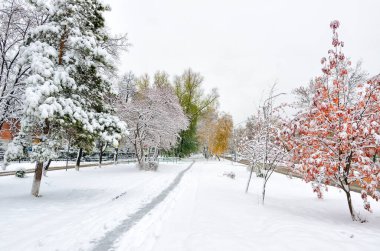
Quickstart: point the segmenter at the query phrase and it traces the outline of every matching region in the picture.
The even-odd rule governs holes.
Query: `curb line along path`
[[[128,231],[142,219],[146,215],[167,197],[170,193],[179,183],[184,175],[193,165],[195,162],[194,160],[187,168],[179,173],[178,174],[167,188],[165,189],[148,203],[142,206],[139,210],[132,214],[127,218],[122,221],[119,225],[110,231],[105,234],[100,240],[94,241],[95,245],[92,250],[97,251],[113,250],[113,246],[114,244],[120,236]]]

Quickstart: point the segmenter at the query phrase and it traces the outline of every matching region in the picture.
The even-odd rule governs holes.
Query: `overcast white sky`
[[[279,85],[279,91],[289,93],[293,88],[306,84],[311,78],[320,74],[320,59],[326,55],[331,43],[331,31],[329,27],[330,20],[337,19],[341,22],[340,37],[345,43],[345,54],[354,61],[363,60],[363,68],[373,75],[380,73],[380,0],[320,0],[316,1],[294,0],[178,0],[103,0],[111,5],[112,11],[107,14],[107,22],[113,33],[128,33],[129,41],[132,45],[128,53],[123,56],[120,68],[121,72],[133,71],[137,75],[148,72],[151,76],[156,70],[164,70],[171,75],[181,74],[183,70],[190,67],[204,76],[204,89],[209,90],[216,86],[220,94],[220,109],[231,114],[236,124],[246,119],[257,108],[261,97],[273,82],[277,80]]]

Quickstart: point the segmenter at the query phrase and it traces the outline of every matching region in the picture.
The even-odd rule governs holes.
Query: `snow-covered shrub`
[[[15,173],[15,176],[19,178],[24,178],[26,173],[26,169],[24,168],[18,168]]]
[[[234,172],[230,171],[232,172],[224,172],[223,175],[224,176],[231,178],[231,179],[235,179],[235,175],[236,176]]]
[[[136,163],[136,168],[137,166],[140,170],[149,171],[157,171],[159,163],[156,161],[147,161],[149,162]]]
[[[151,161],[145,164],[145,170],[152,171],[157,171],[158,167],[158,163],[159,162]]]

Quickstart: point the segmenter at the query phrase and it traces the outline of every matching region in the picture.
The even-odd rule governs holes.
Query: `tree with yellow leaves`
[[[213,140],[215,130],[218,119],[218,115],[217,108],[216,106],[212,106],[207,109],[207,110],[202,116],[198,124],[197,131],[197,139],[199,143],[199,147],[200,147],[205,158],[208,159],[210,155],[210,145]]]
[[[217,119],[216,123],[214,127],[212,139],[209,143],[209,148],[210,152],[214,155],[220,160],[219,156],[225,152],[228,148],[230,138],[232,134],[233,127],[233,123],[232,118],[229,114],[223,114]]]

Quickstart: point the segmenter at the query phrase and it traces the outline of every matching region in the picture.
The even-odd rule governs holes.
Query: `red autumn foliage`
[[[352,206],[350,191],[354,183],[362,188],[362,197],[365,209],[371,211],[370,202],[366,199],[370,196],[376,200],[380,200],[380,194],[378,190],[380,182],[380,163],[375,159],[380,153],[380,78],[374,78],[361,85],[353,86],[347,74],[352,71],[350,67],[351,63],[344,55],[342,51],[343,43],[339,40],[337,30],[339,26],[338,20],[330,23],[333,33],[333,48],[328,51],[329,57],[321,59],[323,76],[315,78],[315,94],[309,110],[299,113],[282,133],[283,140],[287,143],[287,148],[291,150],[294,170],[303,176],[306,182],[312,182],[314,191],[318,193],[318,197],[322,197],[322,188],[330,184],[339,187],[346,193],[349,209],[353,220],[359,220]]]

